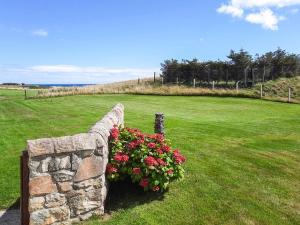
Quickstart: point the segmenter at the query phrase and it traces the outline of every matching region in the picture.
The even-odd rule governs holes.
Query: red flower
[[[123,153],[118,152],[114,157],[113,157],[115,161],[122,162],[127,162],[129,160],[129,156]]]
[[[151,156],[147,156],[144,160],[145,163],[149,166],[153,166],[158,165],[158,163],[155,159],[155,158]]]
[[[129,143],[128,146],[129,149],[133,149],[136,148],[137,144],[137,142],[135,141],[133,141]]]
[[[156,134],[155,139],[159,142],[163,142],[164,140],[164,136],[161,134]]]
[[[156,147],[156,144],[152,142],[151,142],[149,143],[148,143],[147,147],[153,149]]]
[[[182,156],[177,148],[175,151],[174,149],[173,155],[176,163],[179,164],[183,164],[181,163],[185,162],[186,159],[185,158],[183,155]]]
[[[111,129],[111,137],[116,140],[117,138],[118,140],[119,134],[119,129],[116,127],[115,127]]]
[[[159,191],[160,187],[159,186],[155,186],[151,189],[154,191]]]
[[[133,168],[132,170],[133,174],[140,174],[141,173],[141,169],[137,167],[138,168]]]
[[[167,171],[168,176],[169,175],[173,174],[173,170],[171,169]]]
[[[158,154],[163,154],[163,152],[161,148],[159,148],[155,150]]]
[[[107,171],[109,174],[114,173],[118,171],[117,167],[116,169],[112,164],[107,164]]]
[[[149,185],[149,180],[147,178],[143,178],[140,182],[139,185],[145,188],[146,187]]]
[[[159,158],[155,160],[162,166],[166,166],[168,164],[166,162]]]
[[[163,147],[162,145],[162,150],[166,152],[170,152],[170,147],[168,145],[164,145]]]

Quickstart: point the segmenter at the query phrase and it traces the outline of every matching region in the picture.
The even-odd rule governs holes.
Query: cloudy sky
[[[170,58],[192,58],[196,57],[202,60],[215,59],[224,59],[230,50],[244,48],[252,53],[262,53],[280,47],[295,53],[300,53],[299,39],[300,35],[300,0],[225,0],[221,1],[201,0],[112,0],[108,1],[100,0],[25,0],[0,1],[0,82],[49,83],[99,83],[138,78],[152,75],[154,71],[159,72],[160,64],[163,60]]]

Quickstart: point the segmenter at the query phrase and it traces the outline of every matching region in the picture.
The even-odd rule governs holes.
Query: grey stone
[[[74,172],[66,170],[62,170],[55,172],[53,175],[54,180],[57,182],[63,182],[72,180],[74,175]]]
[[[48,208],[52,208],[61,206],[65,204],[66,202],[66,198],[64,194],[56,193],[52,193],[45,196],[45,207]]]
[[[50,162],[52,158],[50,157],[48,157],[46,158],[40,162],[38,169],[38,172],[43,173],[48,172],[48,167]]]
[[[63,157],[60,159],[59,168],[60,170],[65,169],[71,169],[70,156],[65,156],[67,157]]]
[[[38,161],[31,160],[30,159],[29,164],[30,177],[34,177],[39,175],[38,168],[40,164],[40,162]]]
[[[94,188],[98,188],[102,187],[102,179],[100,177],[98,178],[85,180],[80,182],[74,182],[74,189],[85,189],[91,186]]]
[[[77,154],[72,154],[72,164],[71,162],[72,166],[72,170],[75,171],[78,169],[80,164],[82,160]]]
[[[60,158],[58,157],[53,157],[49,163],[48,166],[48,171],[53,172],[57,171],[59,170]]]
[[[92,154],[94,150],[83,150],[85,151],[81,151],[81,157],[84,158],[91,156],[91,154]]]

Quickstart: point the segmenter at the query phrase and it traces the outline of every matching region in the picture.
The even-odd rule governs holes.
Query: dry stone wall
[[[124,119],[124,106],[118,103],[113,109],[91,128],[89,132],[75,135],[55,138],[46,138],[27,141],[27,147],[29,158],[29,203],[30,225],[53,224],[62,225],[87,219],[94,214],[100,215],[104,213],[104,203],[107,192],[107,184],[105,176],[105,170],[109,155],[108,142],[111,128],[115,125],[123,125]]]

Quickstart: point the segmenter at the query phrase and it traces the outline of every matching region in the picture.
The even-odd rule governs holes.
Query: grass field
[[[7,208],[19,198],[19,156],[24,147],[27,139],[75,134],[79,132],[84,132],[107,112],[118,101],[126,106],[125,121],[127,126],[137,127],[146,132],[153,132],[154,113],[160,111],[165,113],[167,137],[172,140],[174,146],[180,148],[186,157],[186,177],[183,181],[173,183],[162,200],[149,195],[144,196],[124,193],[108,220],[94,219],[84,223],[85,225],[100,224],[247,224],[300,224],[300,105],[280,103],[249,99],[205,97],[146,96],[132,95],[103,95],[75,96],[29,100],[23,101],[23,91],[0,90],[0,208]]]

